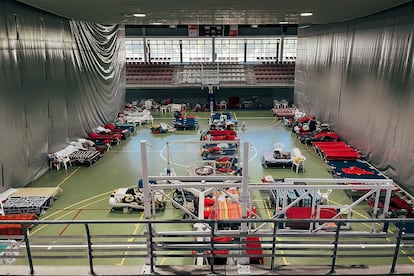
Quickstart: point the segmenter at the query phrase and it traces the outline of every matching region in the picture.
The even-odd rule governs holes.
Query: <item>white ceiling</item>
[[[320,24],[337,22],[364,17],[411,1],[407,0],[277,0],[174,0],[16,0],[64,17],[76,20],[107,24],[118,23],[147,25],[157,23],[165,25],[196,24],[277,24],[281,21],[286,21],[291,24]],[[298,16],[302,12],[312,12],[314,16],[306,17]],[[143,13],[147,15],[142,18],[133,17],[132,13]]]

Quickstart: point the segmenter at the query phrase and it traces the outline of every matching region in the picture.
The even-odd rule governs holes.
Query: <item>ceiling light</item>
[[[162,25],[162,23],[160,22],[155,22],[151,23],[151,25]]]
[[[133,16],[136,17],[146,17],[146,14],[140,13],[134,13]]]
[[[288,22],[286,21],[280,21],[279,24],[288,24]]]
[[[299,14],[301,15],[299,16],[311,16],[314,14],[311,12],[304,12]]]
[[[256,24],[251,25],[252,28],[258,28],[258,25]]]

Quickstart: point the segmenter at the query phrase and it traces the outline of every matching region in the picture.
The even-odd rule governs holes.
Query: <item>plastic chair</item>
[[[226,110],[227,109],[227,105],[225,101],[220,101],[219,104],[219,109],[222,110]]]
[[[65,156],[63,157],[58,157],[58,160],[59,162],[57,166],[57,170],[61,169],[60,168],[60,166],[62,163],[65,169],[66,171],[68,167],[68,164],[71,165],[71,161],[69,157],[70,156]]]
[[[146,100],[144,103],[144,108],[148,110],[151,110],[153,106],[153,100]]]
[[[320,190],[317,191],[317,193],[321,196],[321,200],[323,205],[328,205],[329,203],[329,196],[332,191],[332,189],[328,189],[324,192],[323,192]]]
[[[280,103],[282,108],[288,108],[288,101],[286,100],[281,100]]]
[[[299,156],[295,158],[294,157],[292,164],[292,169],[294,169],[296,173],[299,173],[299,171],[301,168],[303,173],[305,169],[304,168],[304,163],[306,159],[304,156]]]

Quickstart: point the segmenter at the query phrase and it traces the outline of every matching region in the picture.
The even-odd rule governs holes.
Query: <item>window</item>
[[[180,62],[180,50],[179,39],[152,39],[152,38],[147,41],[148,45],[150,61],[153,62],[165,61],[172,62]]]
[[[216,38],[215,40],[215,44],[216,62],[244,62],[244,50],[245,40],[243,39],[231,38],[233,39],[220,38]]]
[[[295,36],[294,38],[290,37],[286,37],[285,39],[284,37],[283,57],[283,61],[294,61],[296,58],[297,43],[297,39]]]
[[[141,37],[136,39],[129,39],[125,40],[126,58],[127,61],[145,61],[144,45],[144,41]]]
[[[182,48],[183,62],[212,62],[212,38],[193,38],[191,39],[182,39]]]
[[[217,37],[213,38],[148,38],[129,38],[125,40],[126,56],[126,61],[150,61],[155,62],[164,61],[176,63],[185,62],[185,63],[194,62],[244,62],[253,63],[262,62],[293,61],[296,59],[297,38],[295,37],[237,38],[232,38]],[[215,44],[213,54],[213,39]],[[147,51],[144,50],[147,45]]]
[[[280,56],[280,50],[281,38],[269,38],[263,39],[257,38],[255,39],[246,39],[246,62],[251,62],[274,61],[278,61]]]

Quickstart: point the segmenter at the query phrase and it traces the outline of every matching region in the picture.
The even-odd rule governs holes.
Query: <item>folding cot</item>
[[[262,165],[264,168],[273,167],[292,167],[293,161],[296,156],[293,156],[291,151],[287,151],[283,150],[283,144],[281,143],[275,143],[273,151],[266,151],[263,153],[262,160]]]
[[[281,119],[284,118],[292,118],[295,116],[296,108],[274,108],[272,109],[271,109],[273,116],[274,116]]]
[[[339,140],[339,135],[334,132],[330,131],[316,131],[312,132],[307,132],[297,133],[297,137],[301,142],[302,143],[308,145],[312,143],[313,142],[323,141],[324,142],[335,142]]]
[[[81,142],[73,142],[67,146],[63,149],[56,152],[52,154],[49,154],[49,164],[50,168],[56,167],[58,170],[63,165],[66,170],[68,165],[68,164],[77,163],[92,165],[92,164],[96,163],[101,156],[101,152],[97,150],[90,150],[83,147]]]
[[[349,145],[343,142],[313,142],[314,149],[320,154],[323,159],[327,161],[336,160],[356,160],[361,158],[362,157],[360,153]]]
[[[328,207],[326,208],[319,208],[319,214],[315,208],[309,207],[291,207],[286,210],[286,218],[289,219],[331,219],[335,217],[338,213],[338,209]],[[306,229],[310,228],[310,222],[287,222],[285,226],[287,227],[301,229]]]
[[[392,218],[402,217],[402,216],[410,218],[414,217],[414,207],[407,202],[407,201],[396,195],[393,195],[390,200],[389,207],[389,216]],[[373,209],[375,205],[375,197],[371,197],[367,199],[367,204]],[[383,209],[384,205],[383,198],[380,198],[380,200],[378,204],[378,209]]]
[[[226,143],[222,143],[218,144],[207,144],[202,147],[201,151],[201,155],[204,160],[214,160],[218,158],[220,158],[224,156],[233,155],[237,154],[238,150],[237,146],[236,144]]]
[[[96,150],[90,151],[92,150],[79,150],[70,154],[69,157],[72,163],[74,162],[91,166],[97,162],[101,156],[101,152]]]
[[[121,140],[122,136],[121,134],[117,133],[108,133],[110,134],[92,132],[88,134],[89,137],[94,143],[99,144],[100,142],[106,144],[119,144]]]
[[[114,124],[117,128],[124,129],[129,129],[131,133],[135,132],[136,130],[137,125],[134,123],[130,123],[114,122]]]
[[[230,188],[225,191],[221,191],[213,193],[213,198],[205,198],[204,209],[204,219],[229,220],[237,220],[242,218],[242,210],[240,202],[238,202],[240,198],[240,193],[238,189],[234,188]],[[263,254],[259,236],[250,236],[246,238],[246,254],[259,255]],[[218,226],[219,229],[236,230],[240,229],[240,224],[222,222]],[[215,264],[216,261],[225,263],[226,257],[230,252],[230,250],[225,249],[221,250],[215,250],[214,253],[223,259],[215,259]],[[234,237],[219,237],[213,237],[214,241],[218,243],[230,243],[234,242]],[[263,264],[263,258],[259,256],[250,256],[250,263],[256,263]],[[253,205],[247,215],[247,217],[254,217],[256,212]]]
[[[122,139],[126,139],[130,136],[131,132],[128,126],[127,128],[124,127],[117,127],[115,124],[109,123],[104,126],[105,128],[110,130],[110,133],[120,133],[122,135]]]
[[[198,121],[197,116],[192,115],[190,116],[180,116],[174,117],[172,124],[172,126],[178,130],[194,130],[198,129]]]
[[[24,235],[23,231],[25,231],[23,229],[27,230],[31,225],[29,224],[23,224],[17,223],[15,224],[12,223],[8,224],[0,224],[0,236],[22,236]],[[38,219],[36,214],[31,214],[25,213],[27,214],[16,214],[4,215],[0,215],[0,220],[22,220],[27,221],[34,220]]]
[[[275,155],[273,151],[267,151],[263,153],[262,160],[261,160],[263,168],[274,167],[281,167],[283,168],[288,167],[290,168],[292,166],[293,162],[292,156],[290,152],[286,152],[281,154],[278,158],[275,158]]]
[[[238,127],[238,121],[236,117],[233,112],[219,112],[212,114],[210,117],[210,125],[214,125],[219,127],[226,128],[229,126],[236,127]]]
[[[236,131],[234,130],[213,130],[204,131],[201,135],[200,140],[205,141],[216,141],[235,140],[239,140],[239,138]]]

